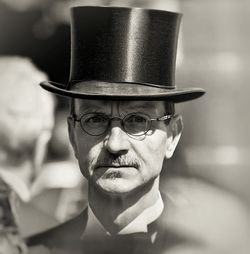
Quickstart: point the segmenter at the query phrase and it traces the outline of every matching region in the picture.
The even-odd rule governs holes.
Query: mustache
[[[133,156],[123,155],[116,156],[111,154],[107,155],[106,155],[97,159],[95,163],[92,165],[94,169],[98,168],[99,167],[121,167],[134,167],[137,169],[139,169],[141,167],[141,163],[139,159]]]

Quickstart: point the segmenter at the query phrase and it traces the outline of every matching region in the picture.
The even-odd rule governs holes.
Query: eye
[[[134,115],[130,115],[126,118],[126,122],[129,124],[145,124],[147,121],[147,117],[142,115],[132,114]]]
[[[85,116],[82,120],[83,125],[92,126],[97,126],[106,125],[108,121],[106,116],[99,114],[89,114]]]
[[[138,113],[133,113],[126,116],[123,122],[124,126],[124,128],[129,134],[136,135],[142,135],[148,131],[148,127],[150,118],[146,115]]]
[[[105,119],[101,116],[93,116],[85,120],[87,122],[92,124],[99,123],[103,122],[104,120]]]
[[[100,113],[88,113],[84,115],[83,115],[80,121],[81,127],[84,131],[90,135],[94,136],[98,136],[104,133],[106,130],[109,124],[109,118],[107,115]]]

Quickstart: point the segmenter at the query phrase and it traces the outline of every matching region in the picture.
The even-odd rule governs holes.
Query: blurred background
[[[182,185],[184,189],[191,185],[200,193],[205,193],[199,197],[201,202],[208,202],[208,208],[219,206],[221,210],[211,214],[218,218],[226,216],[226,211],[237,207],[232,217],[228,216],[229,223],[242,224],[238,231],[245,227],[249,229],[250,183],[249,157],[250,153],[250,120],[249,113],[250,73],[249,69],[250,61],[250,32],[249,28],[250,18],[250,1],[246,0],[153,0],[134,0],[126,1],[98,0],[77,0],[73,1],[61,0],[0,0],[0,55],[16,55],[28,57],[34,62],[37,67],[48,74],[50,80],[66,83],[69,75],[70,61],[70,46],[69,7],[77,5],[97,5],[130,6],[169,10],[183,13],[178,48],[176,76],[176,83],[178,87],[202,87],[207,91],[206,95],[197,101],[184,103],[177,106],[177,111],[183,115],[184,121],[184,131],[178,148],[172,160],[166,163],[161,185],[162,189],[168,191]],[[48,147],[48,152],[41,171],[48,172],[56,172],[56,167],[62,168],[61,162],[66,162],[64,166],[70,168],[72,182],[68,184],[62,180],[61,185],[54,183],[37,192],[37,196],[32,203],[37,209],[52,218],[55,224],[68,218],[79,211],[83,207],[86,200],[86,183],[73,174],[78,170],[68,143],[66,120],[68,101],[58,97],[55,113],[55,129]],[[26,222],[23,230],[25,236],[53,224],[42,221],[28,228]],[[185,192],[195,196],[193,192]],[[207,223],[212,223],[208,218]],[[68,205],[73,202],[74,206]],[[213,195],[207,196],[209,192]],[[44,178],[49,177],[50,173]]]

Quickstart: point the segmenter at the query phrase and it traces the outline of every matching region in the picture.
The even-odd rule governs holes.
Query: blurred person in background
[[[72,8],[72,49],[71,76],[67,87],[54,82],[43,82],[42,86],[49,91],[71,98],[71,110],[68,122],[70,140],[82,173],[89,182],[87,208],[78,216],[55,228],[27,239],[31,253],[167,253],[173,245],[187,243],[200,245],[192,237],[173,230],[168,225],[176,213],[176,202],[159,192],[159,180],[164,158],[171,159],[180,138],[183,126],[182,117],[174,112],[174,104],[198,98],[204,94],[204,90],[199,88],[178,89],[174,83],[174,71],[180,14],[176,13],[143,9],[96,7],[78,7]]]
[[[7,181],[17,179],[17,184],[11,184],[15,188],[20,188],[17,193],[23,201],[28,201],[30,198],[30,193],[28,190],[39,172],[43,161],[46,154],[47,144],[50,138],[54,124],[54,98],[43,92],[34,85],[41,80],[47,77],[44,73],[37,69],[28,58],[3,56],[0,59],[0,83],[2,90],[0,97],[0,116],[0,140],[1,138],[0,151],[1,174]]]
[[[32,214],[33,209],[26,206],[30,201],[33,195],[31,190],[32,185],[40,173],[47,149],[47,145],[51,135],[54,124],[54,97],[45,93],[39,88],[35,84],[48,76],[39,70],[34,65],[28,58],[9,56],[2,56],[0,59],[0,88],[1,86],[0,100],[0,177],[16,195],[15,202],[11,205],[17,205],[16,209],[18,210],[17,214],[19,218],[21,231],[25,231],[29,227],[35,227],[32,223]],[[23,220],[24,215],[28,221]]]

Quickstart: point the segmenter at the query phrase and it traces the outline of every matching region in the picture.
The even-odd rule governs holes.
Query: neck
[[[156,202],[158,198],[159,186],[159,176],[158,178],[137,190],[132,193],[119,195],[107,194],[102,192],[90,184],[89,187],[89,204],[95,215],[98,219],[108,231],[112,234],[116,234],[123,228],[131,222],[147,208],[151,206]]]

